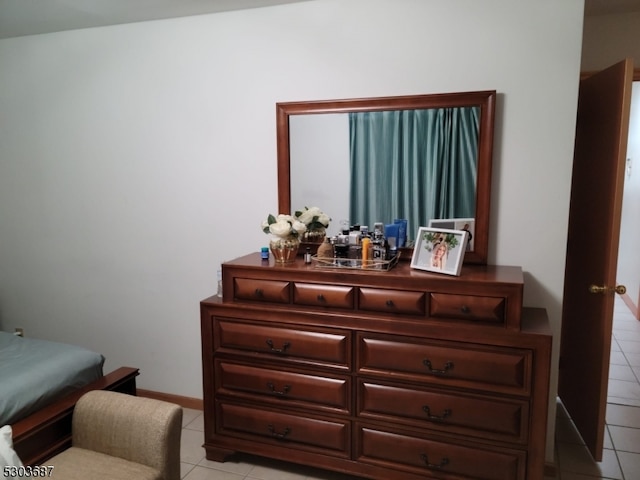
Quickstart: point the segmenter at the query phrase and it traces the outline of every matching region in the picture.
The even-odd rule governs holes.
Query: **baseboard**
[[[203,410],[203,400],[198,398],[188,397],[165,393],[146,390],[138,388],[137,391],[137,395],[143,397],[166,401],[177,404],[184,408],[199,410]]]

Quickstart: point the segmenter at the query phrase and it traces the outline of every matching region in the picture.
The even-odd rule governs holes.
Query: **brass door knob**
[[[591,285],[588,292],[596,294],[603,293],[601,294],[612,293],[616,293],[622,295],[626,293],[626,286],[622,285],[618,285],[614,287],[604,286]]]

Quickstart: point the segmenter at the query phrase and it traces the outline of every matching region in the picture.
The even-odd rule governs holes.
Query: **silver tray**
[[[400,251],[394,257],[388,260],[367,260],[343,258],[331,257],[319,257],[316,255],[312,255],[311,260],[315,267],[320,268],[324,268],[344,270],[364,270],[374,272],[381,272],[388,271],[397,265],[400,257]]]

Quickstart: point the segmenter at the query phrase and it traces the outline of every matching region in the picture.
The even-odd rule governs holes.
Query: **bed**
[[[96,352],[77,346],[31,338],[23,338],[10,333],[0,331],[0,425],[10,424],[42,408],[56,400],[100,378],[103,374],[104,357]]]
[[[77,399],[86,391],[98,389],[112,390],[136,394],[135,379],[139,370],[128,367],[123,367],[107,375],[103,375],[104,356],[78,346],[30,338],[23,338],[7,332],[0,332],[0,426],[7,424],[12,425],[14,447],[23,462],[28,465],[38,464],[67,447],[71,437],[71,415]]]

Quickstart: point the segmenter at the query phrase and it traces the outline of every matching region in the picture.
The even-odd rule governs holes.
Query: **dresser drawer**
[[[430,296],[429,308],[431,317],[463,319],[478,322],[484,322],[500,324],[505,324],[505,298],[501,297],[459,295],[436,293],[432,293]]]
[[[294,304],[315,306],[352,309],[354,306],[354,287],[346,286],[318,284],[302,283],[294,283]]]
[[[299,406],[315,408],[338,413],[349,413],[351,386],[350,377],[337,376],[333,377],[316,375],[294,371],[278,370],[216,360],[215,365],[215,378],[216,394],[243,399],[249,399],[292,407]]]
[[[357,342],[357,369],[359,374],[378,375],[385,378],[402,378],[406,380],[436,384],[476,388],[493,391],[526,395],[530,393],[532,352],[528,350],[500,347],[495,347],[457,342],[419,340],[405,337],[379,336],[359,332]]]
[[[420,438],[395,432],[384,431],[359,425],[356,457],[360,462],[389,467],[390,463],[398,469],[431,478],[432,474],[438,478],[465,478],[481,480],[521,480],[525,478],[526,453],[522,451],[476,445],[468,442],[450,441],[445,438]]]
[[[223,402],[216,402],[216,430],[218,434],[237,437],[274,445],[281,445],[285,448],[303,450],[335,456],[350,458],[351,426],[350,421],[303,414],[295,414],[274,409],[254,408],[243,405],[231,404]]]
[[[387,313],[393,313],[420,315],[425,315],[425,299],[426,295],[424,292],[369,288],[359,288],[359,309],[363,310]]]
[[[309,364],[322,363],[334,368],[343,369],[349,369],[351,364],[351,332],[344,330],[329,330],[296,328],[258,324],[216,318],[214,322],[214,348],[216,352],[252,354],[294,363],[302,363]]]
[[[255,279],[239,278],[236,277],[233,284],[234,298],[240,300],[244,300],[285,304],[290,303],[290,282],[286,281],[282,281]]]
[[[406,386],[383,384],[359,380],[358,385],[358,413],[359,417],[423,427],[449,433],[458,433],[487,439],[492,438],[498,440],[522,443],[526,443],[529,410],[528,402],[523,400],[456,393],[431,389],[406,388]]]

